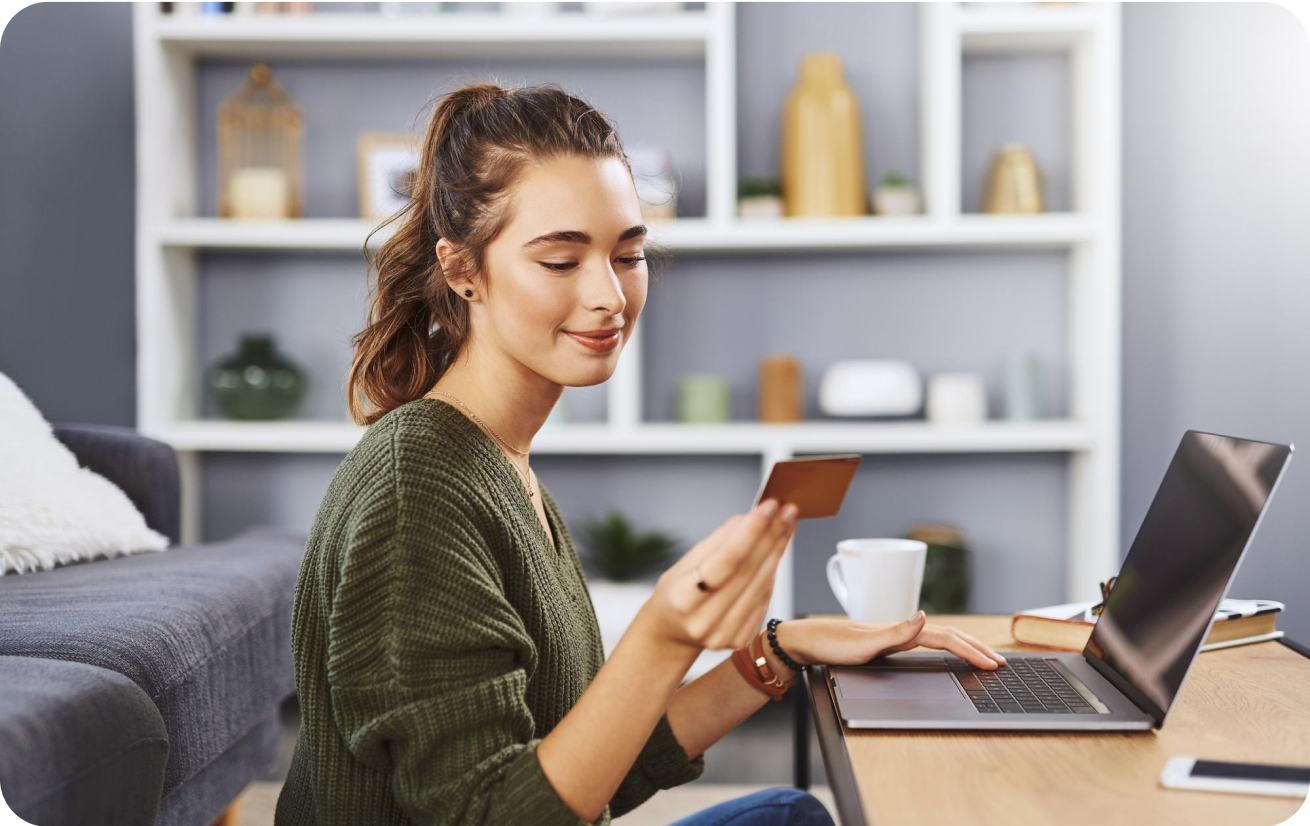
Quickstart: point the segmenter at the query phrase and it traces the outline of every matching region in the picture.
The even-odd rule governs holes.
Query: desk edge
[[[829,782],[842,826],[868,826],[868,822],[859,792],[854,770],[832,699],[827,691],[828,667],[823,664],[816,664],[802,674],[814,721],[816,733]],[[1276,640],[1305,658],[1310,659],[1310,648],[1285,636]],[[796,618],[805,618],[809,613],[799,613]]]
[[[1310,648],[1290,638],[1285,636],[1278,639],[1282,644],[1306,658],[1310,660]]]

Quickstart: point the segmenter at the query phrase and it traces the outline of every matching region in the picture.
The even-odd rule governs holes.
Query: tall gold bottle
[[[784,215],[791,217],[854,216],[867,214],[867,198],[863,159],[861,119],[858,100],[844,81],[841,56],[834,52],[810,52],[801,57],[798,80],[785,101],[781,148]]]

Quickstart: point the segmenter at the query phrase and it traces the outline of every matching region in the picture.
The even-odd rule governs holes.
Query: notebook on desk
[[[1083,602],[1028,609],[1014,614],[1011,619],[1011,636],[1016,643],[1047,649],[1081,652],[1085,647],[1097,618],[1093,611],[1101,603]],[[1277,616],[1285,607],[1282,603],[1271,600],[1243,600],[1224,598],[1215,612],[1214,623],[1200,648],[1201,652],[1281,638],[1285,633],[1276,628]]]
[[[995,670],[978,669],[956,655],[902,651],[859,666],[833,666],[826,668],[839,716],[850,729],[1146,730],[1161,727],[1176,699],[1292,455],[1294,447],[1189,430],[1183,436],[1081,653],[1006,654],[1007,664]]]

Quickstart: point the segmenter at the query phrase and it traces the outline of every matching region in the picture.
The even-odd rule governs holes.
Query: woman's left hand
[[[912,649],[921,646],[949,651],[980,668],[993,669],[1005,664],[1005,659],[976,638],[952,626],[935,625],[926,623],[926,615],[920,614],[917,620],[893,623],[817,618],[803,618],[779,623],[776,632],[779,645],[798,664],[860,665],[880,655]]]

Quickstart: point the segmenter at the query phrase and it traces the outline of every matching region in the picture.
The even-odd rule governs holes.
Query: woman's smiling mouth
[[[603,330],[588,331],[584,333],[577,333],[569,331],[564,331],[569,338],[593,352],[610,352],[619,344],[621,328],[616,327]]]

